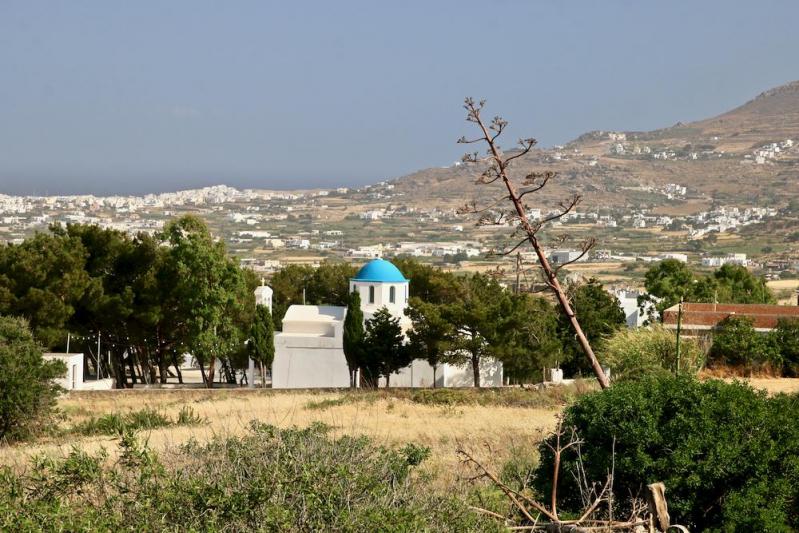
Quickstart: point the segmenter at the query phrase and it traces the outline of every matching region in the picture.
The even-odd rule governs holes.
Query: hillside
[[[542,203],[555,200],[572,191],[581,191],[587,204],[597,207],[658,207],[661,212],[682,212],[701,209],[714,201],[730,205],[781,206],[799,194],[799,80],[764,92],[741,106],[715,117],[647,132],[621,132],[595,131],[587,133],[562,147],[536,150],[516,162],[513,175],[522,176],[532,170],[553,170],[559,172],[559,178],[542,199]],[[485,198],[492,193],[474,184],[480,170],[459,165],[446,168],[425,169],[394,180],[395,188],[417,203],[437,202],[446,205],[454,205],[472,198]],[[660,192],[669,182],[687,187],[686,197],[670,198]]]

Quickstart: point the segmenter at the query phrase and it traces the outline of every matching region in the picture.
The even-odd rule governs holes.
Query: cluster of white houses
[[[332,388],[349,386],[349,371],[343,349],[343,332],[347,307],[322,305],[291,305],[282,320],[282,331],[275,334],[275,355],[272,367],[272,388]],[[391,262],[381,259],[374,259],[363,266],[350,282],[350,291],[359,291],[364,319],[369,320],[380,308],[385,308],[399,321],[404,332],[412,326],[405,313],[409,295],[409,282]],[[433,367],[424,360],[417,359],[408,367],[391,376],[390,385],[397,387],[433,387]],[[471,367],[443,364],[436,369],[436,387],[474,386]],[[503,372],[501,361],[485,360],[481,367],[481,386],[502,386]],[[265,285],[256,289],[256,303],[271,308],[273,291]]]

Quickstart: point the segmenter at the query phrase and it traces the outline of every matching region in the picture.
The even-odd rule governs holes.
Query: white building
[[[709,267],[719,267],[727,264],[731,264],[743,266],[748,266],[749,262],[746,254],[740,253],[735,253],[729,254],[723,257],[702,257],[702,265]]]
[[[683,263],[687,263],[688,262],[688,258],[687,254],[679,253],[667,253],[663,255],[664,260],[665,259],[674,259]]]
[[[262,305],[267,306],[271,313],[272,307],[272,301],[273,291],[270,287],[265,285],[265,281],[262,277],[261,282],[261,286],[257,287],[254,292],[255,296],[255,301],[256,305]]]
[[[343,349],[343,326],[346,315],[346,307],[330,306],[291,305],[283,319],[283,330],[275,334],[275,357],[272,369],[272,388],[336,388],[349,386],[349,371]],[[370,320],[378,310],[385,308],[395,317],[399,318],[404,332],[412,326],[405,314],[409,296],[409,282],[393,264],[383,259],[374,259],[363,266],[350,282],[350,290],[359,292],[364,320]],[[429,387],[433,385],[433,368],[425,361],[420,359],[391,376],[390,385],[397,387]],[[462,366],[440,365],[436,373],[436,386],[473,386],[473,374],[469,364]],[[481,386],[501,386],[503,382],[503,370],[501,362],[487,358],[481,364]],[[268,288],[260,286],[255,292]]]
[[[639,308],[638,297],[646,294],[640,290],[618,289],[609,291],[618,299],[621,307],[625,315],[627,327],[633,329],[643,326],[645,321],[649,318],[650,315],[654,315],[654,305],[649,301],[645,302],[643,311]]]
[[[283,330],[275,335],[275,355],[272,367],[272,388],[340,388],[349,387],[350,381],[349,371],[343,349],[343,326],[346,313],[346,307],[332,306],[291,305],[283,319]]]
[[[577,260],[585,260],[587,256],[579,257],[584,253],[578,250],[555,250],[550,253],[549,258],[550,262],[554,264],[562,264]]]
[[[62,361],[66,367],[66,371],[63,377],[54,379],[55,383],[67,390],[107,390],[113,388],[113,379],[103,379],[88,381],[84,381],[84,354],[80,353],[46,353],[42,356],[44,360],[55,360]]]

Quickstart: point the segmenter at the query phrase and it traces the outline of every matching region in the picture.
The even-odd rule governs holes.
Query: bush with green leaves
[[[600,355],[601,363],[610,367],[614,381],[638,379],[651,375],[674,373],[677,366],[677,338],[675,332],[667,329],[658,323],[647,328],[618,330],[602,344]],[[701,368],[704,362],[704,353],[698,341],[682,337],[680,341],[680,372],[695,375]]]
[[[583,442],[580,449],[587,480],[603,483],[609,471],[615,471],[613,487],[621,514],[630,495],[644,496],[647,484],[664,481],[672,522],[688,526],[691,531],[792,531],[799,527],[799,424],[799,396],[770,397],[740,382],[702,381],[686,376],[658,377],[619,383],[607,390],[584,396],[566,410],[564,424],[575,428]],[[583,505],[573,477],[579,473],[576,452],[568,451],[564,453],[559,485],[560,507],[565,511],[576,511]],[[535,478],[535,488],[543,494],[550,494],[554,453],[544,444],[540,447],[541,462]]]
[[[723,365],[742,368],[748,372],[755,370],[771,369],[780,370],[782,365],[779,347],[774,342],[774,336],[760,333],[755,330],[752,318],[732,315],[719,322],[713,335],[713,342],[707,359],[710,365]]]
[[[66,374],[66,367],[62,361],[45,361],[42,356],[43,348],[35,341],[27,322],[22,318],[0,317],[0,443],[28,438],[42,431],[49,425],[55,412],[55,402],[60,389],[52,380]]]
[[[120,438],[119,464],[109,464],[105,451],[92,456],[76,449],[65,459],[40,459],[30,472],[19,474],[8,468],[0,470],[0,531],[362,531],[501,531],[498,523],[470,511],[465,503],[452,496],[435,495],[423,476],[412,475],[415,467],[427,458],[430,450],[413,444],[394,450],[377,445],[365,437],[330,438],[326,426],[316,425],[303,429],[282,429],[253,422],[250,434],[241,437],[217,438],[206,444],[192,442],[160,458],[126,431]]]
[[[783,366],[783,374],[788,376],[795,377],[799,376],[799,319],[780,319],[775,329],[770,333],[772,341],[779,351],[780,356]]]
[[[71,428],[71,432],[83,435],[100,435],[117,436],[126,432],[144,430],[149,430],[172,426],[191,426],[205,423],[205,419],[201,417],[189,406],[183,406],[174,420],[164,413],[148,407],[137,411],[132,411],[125,414],[111,413],[96,417],[91,417]]]

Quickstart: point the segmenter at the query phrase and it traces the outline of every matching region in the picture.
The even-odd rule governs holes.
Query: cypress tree
[[[343,349],[350,373],[350,387],[356,386],[355,379],[356,373],[361,363],[363,351],[364,338],[363,313],[361,307],[360,295],[357,290],[351,293],[349,297],[343,331]]]
[[[252,325],[250,345],[250,357],[259,364],[262,378],[262,386],[265,386],[265,369],[267,366],[271,367],[275,355],[274,338],[274,327],[270,309],[264,305],[257,305],[256,310],[255,319]]]

